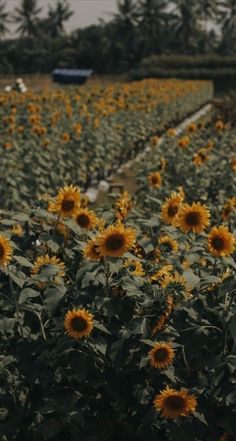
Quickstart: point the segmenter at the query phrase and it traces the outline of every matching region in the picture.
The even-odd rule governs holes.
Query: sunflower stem
[[[21,323],[19,309],[16,294],[13,285],[12,280],[10,276],[9,267],[8,269],[8,274],[10,290],[11,293],[13,298],[16,312],[16,316],[19,324],[20,333],[22,338],[24,338],[24,334],[22,325]]]
[[[105,295],[108,299],[109,295],[109,285],[110,273],[110,269],[109,264],[106,260],[105,263]]]

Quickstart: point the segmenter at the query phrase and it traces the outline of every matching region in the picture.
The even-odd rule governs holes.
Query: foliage
[[[10,240],[14,255],[9,264],[1,267],[0,279],[1,287],[0,301],[1,309],[0,331],[1,335],[1,381],[0,385],[1,409],[0,430],[6,440],[55,440],[117,441],[121,439],[139,441],[144,439],[170,441],[185,440],[204,441],[219,440],[224,433],[236,433],[235,414],[235,311],[235,251],[228,257],[213,257],[207,246],[207,234],[211,227],[223,223],[235,234],[235,200],[228,218],[222,219],[222,210],[229,197],[235,197],[235,171],[231,167],[231,147],[236,133],[219,120],[208,128],[191,123],[185,134],[185,143],[181,143],[172,130],[167,130],[162,146],[152,147],[152,156],[140,165],[137,174],[140,185],[132,208],[127,194],[120,197],[114,207],[108,206],[97,210],[98,224],[91,230],[77,226],[76,218],[62,218],[48,211],[45,202],[27,209],[23,213],[1,212],[1,233]],[[171,191],[178,191],[180,203],[198,201],[207,204],[211,214],[211,226],[206,225],[201,233],[184,233],[174,225],[166,225],[161,215],[161,206]],[[98,256],[98,260],[87,260],[83,251],[88,239],[104,237],[104,227],[116,222],[121,213],[125,228],[134,227],[137,236],[135,247],[115,258]],[[166,419],[153,406],[154,399],[168,386],[175,390],[186,389],[196,400],[197,408],[176,419]],[[85,310],[93,315],[93,329],[89,328],[86,337],[77,339],[65,334],[64,319],[68,312],[79,309],[86,318]],[[174,349],[166,366],[159,368],[151,365],[149,352],[162,342]],[[35,263],[37,256],[57,256],[62,264],[42,264],[40,269]],[[204,146],[207,154],[201,164],[191,160]],[[156,187],[148,176],[159,170],[163,180]],[[176,246],[166,248],[162,239],[168,235]],[[117,225],[117,231],[123,231],[123,227]]]
[[[107,176],[125,162],[144,149],[145,140],[156,133],[160,134],[168,126],[180,121],[187,115],[200,107],[212,98],[212,85],[208,82],[187,82],[175,80],[165,81],[150,80],[136,83],[101,86],[93,84],[76,89],[62,90],[38,93],[29,92],[24,95],[15,92],[1,94],[0,99],[1,104],[0,111],[3,126],[0,150],[2,157],[0,168],[1,208],[20,208],[26,203],[31,204],[33,198],[52,192],[53,188],[61,186],[66,182],[78,184],[85,190],[91,183],[96,185],[99,179]]]

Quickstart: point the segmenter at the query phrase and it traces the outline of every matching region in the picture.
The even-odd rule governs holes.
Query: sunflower
[[[235,240],[233,235],[228,229],[228,227],[222,225],[222,226],[217,227],[213,227],[208,236],[208,249],[213,256],[218,257],[230,256],[233,252],[234,250]]]
[[[182,293],[185,299],[189,299],[190,295],[190,291],[187,288],[187,281],[184,276],[180,275],[179,273],[175,272],[175,274],[168,275],[162,279],[160,283],[162,287],[168,290],[168,292],[175,292]]]
[[[48,204],[48,211],[58,213],[60,216],[65,217],[72,217],[76,215],[80,207],[80,192],[78,188],[71,185],[70,186],[66,186],[60,189],[54,201]]]
[[[96,216],[93,211],[83,208],[84,209],[79,209],[77,213],[76,212],[75,220],[78,225],[82,228],[89,229],[93,229],[96,225],[98,222],[98,220]]]
[[[152,172],[147,178],[148,182],[150,187],[155,188],[157,188],[161,186],[162,182],[162,178],[160,172]]]
[[[217,131],[221,131],[224,130],[225,126],[224,122],[222,120],[218,120],[215,124],[215,128]]]
[[[185,148],[189,145],[190,141],[190,138],[187,136],[183,136],[182,138],[178,140],[178,143],[179,147],[184,148]]]
[[[221,436],[220,441],[235,441],[236,439],[233,433],[231,432],[227,433],[226,433]]]
[[[115,203],[116,213],[116,219],[117,217],[122,223],[127,216],[129,212],[132,207],[132,203],[131,198],[127,191],[124,191],[122,195],[117,199]]]
[[[21,225],[19,224],[15,224],[14,226],[13,224],[12,231],[12,235],[18,236],[22,236],[24,232],[24,231]]]
[[[161,215],[162,219],[166,224],[173,225],[181,204],[183,200],[183,196],[180,193],[172,192],[169,198],[167,198],[162,206],[161,211]]]
[[[175,353],[171,344],[163,342],[163,343],[159,342],[158,341],[150,351],[149,350],[150,363],[152,367],[160,369],[164,369],[169,366],[172,362],[174,358]]]
[[[83,253],[85,257],[89,260],[95,260],[97,261],[101,259],[101,257],[98,251],[98,247],[97,240],[95,237],[94,239],[90,239],[86,244],[83,250]]]
[[[59,281],[57,276],[64,277],[65,275],[65,265],[59,258],[55,256],[49,257],[49,255],[44,255],[46,256],[41,256],[37,257],[32,268],[31,272],[32,276],[39,274],[40,274],[41,269],[42,269],[50,265],[56,266],[58,269],[58,273],[54,276],[54,280],[53,280],[55,283]],[[40,282],[38,284],[41,288],[45,286],[44,282]]]
[[[138,261],[130,259],[126,259],[128,260],[124,263],[124,267],[130,268],[129,269],[130,273],[134,276],[138,276],[141,277],[145,275],[145,273],[143,269],[142,263]]]
[[[4,236],[0,235],[0,266],[5,266],[11,261],[13,252],[12,249],[11,245],[8,239],[7,240]]]
[[[178,242],[170,236],[166,235],[160,237],[158,243],[159,241],[159,243],[165,252],[169,253],[173,252],[177,252],[179,247],[178,244]]]
[[[183,232],[187,233],[191,230],[196,233],[200,233],[209,225],[210,221],[210,213],[206,206],[201,204],[198,202],[191,205],[186,203],[182,205],[178,213],[178,215],[175,221],[175,225],[179,227]]]
[[[64,326],[68,335],[76,339],[80,339],[80,338],[88,336],[91,332],[93,328],[93,315],[84,309],[75,309],[68,311],[65,317],[64,322]]]
[[[150,278],[151,282],[161,282],[165,277],[169,276],[171,272],[173,269],[173,265],[168,264],[170,265],[165,265],[160,269],[153,274]]]
[[[106,228],[97,239],[98,247],[98,251],[103,257],[107,256],[116,257],[120,257],[130,249],[134,245],[135,239],[135,231],[131,228],[127,228],[121,224],[111,225]]]
[[[222,212],[221,216],[223,221],[227,221],[229,218],[232,212],[234,211],[236,203],[236,198],[235,197],[228,199],[228,200],[224,206]]]
[[[193,122],[192,122],[188,125],[187,130],[190,134],[191,133],[195,132],[197,129],[197,125]]]
[[[168,295],[166,300],[166,304],[165,309],[163,313],[160,318],[159,318],[152,331],[152,336],[158,332],[163,330],[165,327],[166,323],[170,316],[173,309],[174,304],[173,297],[169,295]]]
[[[197,401],[195,395],[190,395],[187,390],[180,390],[180,391],[170,388],[167,386],[160,394],[155,396],[154,403],[154,407],[162,412],[161,416],[170,419],[174,419],[181,416],[187,416],[191,413],[194,412],[197,406]]]

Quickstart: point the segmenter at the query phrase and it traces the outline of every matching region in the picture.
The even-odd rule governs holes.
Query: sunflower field
[[[0,170],[1,208],[20,209],[31,204],[38,196],[53,189],[63,186],[66,181],[78,185],[83,189],[107,176],[121,165],[141,151],[147,138],[182,120],[186,116],[199,108],[211,99],[213,91],[211,83],[206,81],[156,80],[145,80],[137,83],[101,85],[94,84],[75,89],[41,92],[29,92],[22,94],[15,92],[0,94],[1,141],[0,146],[1,159]]]
[[[71,115],[66,117],[65,92],[39,95],[2,97],[3,131],[4,142],[13,143],[9,148],[2,146],[1,179],[2,200],[0,239],[0,336],[0,432],[2,441],[142,441],[236,441],[236,300],[235,244],[236,222],[236,130],[213,113],[212,119],[189,123],[183,134],[177,134],[174,128],[175,123],[210,100],[212,91],[210,83],[176,82],[160,82],[158,94],[152,81],[116,88],[112,85],[96,92],[82,91],[79,98],[70,91]],[[84,191],[89,182],[104,176],[148,145],[151,151],[133,167],[137,191],[132,196],[126,191],[118,195],[110,195],[109,202],[103,206],[90,207]],[[33,132],[27,112],[30,104],[41,128],[47,126],[43,119],[51,120],[50,108],[59,113],[52,128],[43,135]],[[124,108],[109,110],[106,116],[100,113],[115,96]],[[71,129],[80,111],[83,118],[78,135]],[[27,114],[23,133],[18,133],[23,116]],[[101,109],[92,114],[90,106],[95,106],[96,99]],[[112,131],[118,123],[123,127],[120,131]],[[14,135],[9,136],[9,128],[13,123]],[[9,126],[9,116],[11,112],[14,120]],[[31,164],[26,174],[25,161]],[[162,133],[162,143],[155,142]],[[66,143],[64,134],[66,126],[68,135]],[[106,105],[100,102],[106,95]],[[48,146],[42,146],[47,136]]]

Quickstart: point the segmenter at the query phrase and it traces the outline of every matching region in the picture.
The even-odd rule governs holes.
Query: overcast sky
[[[69,3],[74,14],[65,26],[67,31],[70,31],[77,28],[81,28],[93,24],[98,23],[100,17],[106,21],[112,17],[108,14],[117,12],[117,0],[68,0],[68,4]],[[56,2],[56,0],[38,0],[38,6],[42,7],[42,11],[41,16],[45,15],[49,5],[53,6]],[[13,12],[15,7],[21,5],[21,0],[6,0],[6,11]],[[16,28],[13,24],[11,27],[12,31]]]

